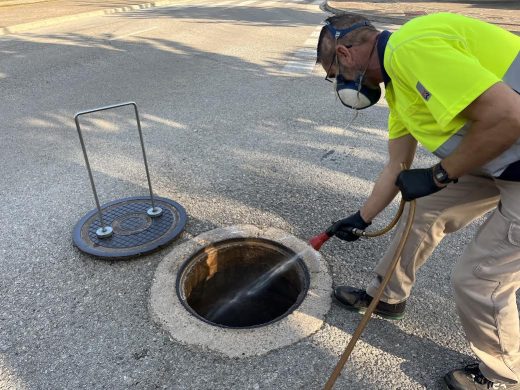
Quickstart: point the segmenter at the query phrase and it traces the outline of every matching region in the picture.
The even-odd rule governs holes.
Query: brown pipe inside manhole
[[[263,326],[277,321],[293,312],[302,302],[309,288],[309,274],[306,266],[294,251],[274,241],[258,238],[238,238],[217,242],[203,249],[193,255],[183,264],[177,277],[177,293],[184,306],[193,314],[201,319],[214,325],[233,328],[247,328]]]

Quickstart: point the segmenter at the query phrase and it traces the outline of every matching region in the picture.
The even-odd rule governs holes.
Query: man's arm
[[[492,160],[513,145],[520,137],[520,95],[503,83],[498,83],[487,90],[468,106],[460,115],[473,122],[458,148],[450,155],[442,160],[441,164],[451,178],[457,178],[468,173]]]
[[[396,139],[389,140],[388,144],[389,156],[389,160],[376,182],[370,195],[361,209],[361,216],[366,222],[370,222],[391,202],[398,192],[398,188],[395,184],[396,179],[401,170],[401,163],[405,163],[407,167],[410,167],[416,152],[417,141],[409,134]]]

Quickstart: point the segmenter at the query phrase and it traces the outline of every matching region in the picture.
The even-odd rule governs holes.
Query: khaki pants
[[[415,281],[416,272],[429,256],[445,235],[464,227],[476,218],[496,208],[467,247],[458,262],[452,275],[457,309],[468,340],[473,351],[481,361],[480,369],[489,380],[497,382],[520,382],[520,330],[518,309],[516,301],[516,292],[520,287],[520,183],[467,175],[437,193],[417,200],[415,220],[396,271],[385,290],[382,300],[389,303],[399,303],[408,297]],[[406,221],[406,210],[397,228],[390,247],[375,269],[377,275],[366,290],[373,297],[394,254]]]

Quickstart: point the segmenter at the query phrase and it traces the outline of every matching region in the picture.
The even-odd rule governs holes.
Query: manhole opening
[[[238,238],[218,242],[204,248],[189,258],[182,266],[177,278],[177,295],[187,310],[204,321],[219,326],[233,328],[249,328],[263,326],[277,321],[293,312],[302,302],[309,288],[309,274],[306,266],[294,251],[276,242],[259,238]]]

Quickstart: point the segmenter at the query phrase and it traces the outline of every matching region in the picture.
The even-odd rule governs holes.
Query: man
[[[469,343],[480,362],[452,371],[444,377],[449,389],[520,389],[520,331],[516,292],[520,286],[520,94],[520,37],[484,22],[454,14],[432,14],[411,20],[394,33],[380,32],[360,15],[346,14],[328,18],[320,34],[317,59],[327,73],[327,79],[335,79],[336,92],[344,105],[358,109],[370,106],[379,99],[379,83],[385,83],[385,95],[389,108],[389,160],[376,182],[371,194],[358,212],[334,224],[329,232],[346,241],[357,240],[351,228],[364,229],[388,205],[400,190],[406,200],[417,199],[416,217],[399,263],[375,312],[389,319],[400,319],[404,315],[406,300],[410,294],[418,270],[446,234],[456,231],[490,210],[494,210],[463,253],[452,274],[457,309]],[[391,260],[404,227],[405,215],[401,220],[390,248],[375,269],[376,276],[366,290],[345,286],[336,287],[334,296],[348,309],[363,312],[370,303]],[[401,172],[401,163],[411,166],[418,141],[442,160],[428,169],[412,169]]]

